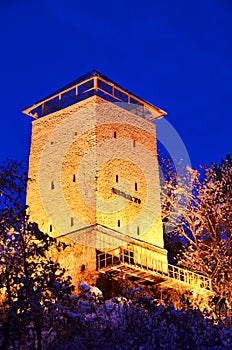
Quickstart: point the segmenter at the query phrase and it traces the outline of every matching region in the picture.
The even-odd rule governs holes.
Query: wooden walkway
[[[172,288],[176,289],[182,286],[186,289],[195,290],[199,293],[204,294],[212,293],[211,284],[211,280],[204,276],[169,264],[165,264],[152,258],[146,259],[146,257],[137,256],[135,251],[129,250],[121,247],[109,252],[105,252],[97,254],[97,267],[99,272],[111,274],[113,278],[125,275],[130,277],[130,279],[139,283],[161,284],[167,288]]]

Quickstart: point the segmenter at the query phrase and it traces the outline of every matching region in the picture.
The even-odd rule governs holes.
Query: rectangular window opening
[[[115,130],[114,133],[114,138],[117,138],[117,134]]]
[[[50,232],[52,232],[52,225],[50,225],[50,229],[49,227]]]
[[[54,181],[51,181],[51,189],[53,190],[55,188]]]
[[[76,182],[76,176],[77,175],[73,174],[73,182]]]
[[[137,182],[135,182],[135,191],[139,190],[138,189]]]
[[[120,220],[118,220],[118,227],[120,227]]]
[[[118,183],[118,175],[116,175],[116,183]]]
[[[136,142],[137,141],[133,140],[133,147],[136,147]]]
[[[137,235],[141,234],[140,233],[140,229],[138,225],[137,227]]]

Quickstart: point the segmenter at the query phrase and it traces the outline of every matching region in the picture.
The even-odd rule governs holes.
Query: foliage
[[[183,297],[180,310],[176,310],[172,304],[167,305],[144,294],[140,288],[128,290],[126,283],[123,297],[119,295],[105,301],[98,289],[82,284],[82,292],[78,295],[71,295],[72,289],[70,278],[65,277],[65,271],[51,258],[50,249],[63,249],[62,245],[45,233],[41,232],[36,223],[32,223],[21,204],[25,188],[25,175],[20,170],[21,165],[15,162],[9,162],[0,167],[0,190],[1,194],[0,219],[0,288],[4,293],[0,326],[0,343],[3,350],[10,349],[26,350],[33,349],[59,350],[78,349],[182,349],[227,349],[232,347],[232,333],[231,324],[215,323],[211,316],[193,308],[187,299]],[[168,189],[163,208],[166,236],[175,254],[184,248],[178,262],[187,268],[205,274],[213,279],[213,287],[218,296],[218,306],[225,296],[231,302],[230,286],[231,272],[231,224],[232,162],[229,156],[219,165],[214,164],[209,168],[204,169],[205,175],[202,180],[202,173],[189,169],[187,175],[180,180],[169,176],[164,179]]]
[[[19,209],[23,204],[25,200],[25,193],[27,178],[26,172],[23,163],[8,159],[0,165],[0,209],[3,210],[7,208],[14,208],[14,210]]]
[[[55,332],[48,346],[48,350],[103,349],[177,349],[228,349],[232,346],[231,339],[231,334],[232,330],[231,326],[226,327],[222,327],[222,324],[215,325],[212,319],[207,318],[203,313],[190,307],[185,305],[182,310],[176,310],[171,303],[167,305],[150,297],[141,295],[136,297],[134,291],[131,290],[129,294],[134,295],[133,299],[118,296],[107,300],[81,295],[73,296],[70,305],[69,319],[65,333],[58,334]]]
[[[26,213],[25,209],[21,207],[19,199],[23,192],[23,188],[24,180],[17,171],[17,164],[13,167],[6,168],[0,167],[0,186],[2,194],[2,202],[6,206],[2,206],[0,214],[0,292],[4,295],[2,303],[3,314],[2,327],[2,344],[3,350],[17,346],[21,349],[26,339],[31,339],[31,343],[34,348],[42,349],[42,330],[55,325],[59,320],[59,309],[56,304],[62,301],[64,294],[71,293],[72,289],[70,278],[65,276],[65,270],[60,268],[59,264],[54,262],[51,258],[49,252],[51,248],[62,249],[62,246],[47,234],[40,231],[36,223],[31,223],[29,217]],[[8,167],[9,163],[5,166]]]
[[[232,247],[232,240],[231,236],[232,228],[232,159],[228,154],[226,158],[218,165],[214,163],[209,167],[202,168],[201,172],[189,169],[186,177],[182,179],[181,189],[169,182],[171,190],[171,197],[169,192],[169,200],[175,207],[175,199],[182,203],[181,209],[178,213],[177,225],[169,231],[166,229],[166,235],[169,239],[175,237],[177,242],[181,242],[184,250],[179,257],[179,265],[196,272],[201,273],[208,277],[212,278],[213,289],[219,299],[226,299],[229,307],[231,307],[232,301],[231,281],[232,275],[232,261],[231,257]],[[188,177],[189,181],[185,181]]]

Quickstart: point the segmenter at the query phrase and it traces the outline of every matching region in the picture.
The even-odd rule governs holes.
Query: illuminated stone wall
[[[69,234],[71,241],[66,238],[66,242],[75,242],[63,252],[60,261],[71,273],[77,281],[79,272],[85,264],[85,272],[96,270],[95,248],[102,249],[100,241],[104,238],[104,249],[113,248],[114,244],[110,237],[100,238],[95,231],[92,236],[92,225],[99,224],[153,244],[163,249],[163,235],[160,211],[160,192],[157,157],[155,126],[141,117],[137,116],[114,104],[94,96],[83,101],[39,119],[33,121],[29,171],[29,180],[27,192],[27,202],[32,220],[38,222],[40,229],[55,237]],[[167,261],[165,249],[154,257],[160,260]]]
[[[71,215],[67,218],[68,212],[65,204],[72,196],[73,186],[72,188],[73,174],[78,162],[78,157],[82,157],[86,144],[85,138],[80,140],[77,150],[77,157],[75,160],[76,154],[71,154],[69,158],[65,157],[60,150],[65,148],[69,148],[76,137],[75,133],[79,131],[81,127],[78,118],[73,118],[73,114],[81,110],[82,117],[92,122],[94,127],[94,106],[95,102],[94,97],[62,110],[33,121],[32,126],[32,131],[30,155],[29,166],[29,181],[27,191],[27,203],[29,206],[29,211],[32,219],[38,222],[41,229],[50,233],[50,225],[52,225],[52,230],[51,235],[56,237],[62,233],[67,233],[71,231],[70,219]],[[62,197],[62,204],[61,207],[59,201],[61,196],[60,189],[63,185],[65,194],[65,185],[68,185],[70,189],[66,198]],[[94,223],[94,216],[89,217],[89,213],[84,210],[86,225]],[[95,140],[94,129],[86,136],[89,142],[92,137],[94,144]],[[71,209],[77,205],[81,210],[81,203],[74,201]],[[67,163],[71,164],[71,168],[65,169]],[[66,126],[64,122],[68,120],[72,121]],[[57,159],[61,158],[59,165]],[[63,124],[64,127],[59,129]],[[51,188],[53,183],[54,189]],[[74,139],[70,142],[70,138]]]
[[[160,211],[160,191],[157,156],[155,125],[142,118],[124,110],[117,106],[111,103],[104,103],[97,106],[97,141],[98,145],[97,152],[98,171],[97,178],[97,223],[116,229],[121,232],[146,241],[163,248],[163,235]],[[112,188],[122,191],[122,195],[115,194]],[[118,220],[120,220],[120,228],[118,225]]]

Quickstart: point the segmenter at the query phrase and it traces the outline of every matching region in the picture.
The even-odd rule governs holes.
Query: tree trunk
[[[37,344],[37,350],[42,350],[42,333],[41,326],[37,323],[35,324],[36,328]]]

